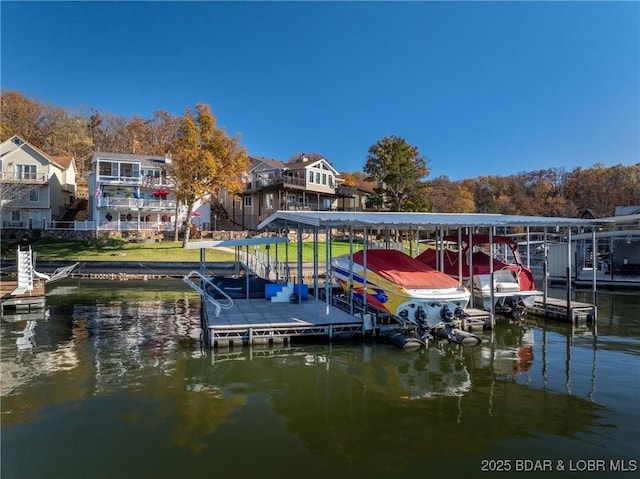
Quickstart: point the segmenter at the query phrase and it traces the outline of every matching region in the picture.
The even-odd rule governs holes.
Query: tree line
[[[401,137],[391,135],[380,140],[369,148],[362,171],[340,173],[346,185],[366,190],[371,194],[370,207],[380,210],[518,214],[525,215],[577,217],[588,210],[597,217],[612,216],[616,206],[640,205],[640,164],[626,166],[619,164],[610,168],[598,163],[588,168],[577,167],[570,171],[560,167],[530,171],[507,176],[482,176],[453,182],[446,176],[429,179],[428,159]],[[230,137],[215,125],[215,118],[207,105],[197,105],[195,111],[187,109],[183,115],[177,117],[159,109],[147,118],[136,116],[129,118],[91,109],[74,111],[28,98],[19,92],[3,90],[0,94],[0,142],[16,134],[52,156],[74,156],[80,173],[88,172],[94,151],[187,157],[183,181],[194,177],[202,180],[195,196],[193,185],[185,189],[193,192],[183,198],[188,204],[206,190],[216,193],[221,187],[230,187],[231,192],[239,188],[241,168],[246,166],[247,159],[238,137]],[[207,174],[221,177],[220,181],[203,179]],[[203,170],[195,171],[198,161]]]

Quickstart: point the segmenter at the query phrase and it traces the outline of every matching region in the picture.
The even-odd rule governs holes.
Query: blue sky
[[[388,134],[403,137],[429,159],[430,178],[446,175],[453,180],[489,175],[502,176],[551,167],[588,168],[596,163],[632,165],[640,162],[640,2],[616,2],[32,2],[1,1],[1,87],[19,91],[30,98],[76,110],[94,109],[116,115],[149,117],[158,109],[177,115],[198,103],[207,103],[229,134],[240,133],[249,154],[285,160],[299,152],[317,152],[328,158],[339,171],[362,171],[369,147]]]

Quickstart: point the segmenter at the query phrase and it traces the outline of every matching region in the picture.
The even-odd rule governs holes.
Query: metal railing
[[[200,294],[203,300],[209,301],[215,307],[215,318],[218,318],[222,309],[230,309],[234,304],[233,299],[224,291],[215,284],[213,283],[212,278],[208,277],[197,271],[191,270],[183,279],[183,281]],[[223,298],[215,298],[214,295],[219,295]],[[198,278],[198,282],[195,282],[192,278]]]
[[[2,228],[23,229],[61,230],[84,231],[174,231],[175,226],[175,222],[171,221],[164,222],[112,220],[113,221],[94,221],[90,220],[80,221],[48,221],[44,220],[41,222],[33,223],[30,225],[28,221],[2,221]]]
[[[4,171],[0,173],[0,181],[9,182],[23,182],[32,184],[37,183],[42,184],[47,183],[48,179],[46,173],[19,172],[10,172]]]
[[[133,198],[98,197],[97,200],[97,208],[114,209],[138,209],[175,210],[176,204],[175,200],[150,199]]]

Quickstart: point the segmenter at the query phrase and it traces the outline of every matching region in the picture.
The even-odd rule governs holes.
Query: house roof
[[[287,164],[281,161],[264,157],[259,157],[249,156],[250,161],[253,165],[250,170],[256,169],[262,165],[265,165],[271,168],[276,169],[287,169]]]
[[[68,169],[74,160],[74,157],[70,156],[57,156],[55,157],[49,157],[53,163],[57,164],[59,166],[63,169]]]
[[[3,145],[10,142],[16,145],[13,150],[2,153],[2,156],[7,155],[27,147],[46,160],[61,169],[64,170],[68,169],[74,161],[74,158],[70,156],[52,156],[35,146],[26,141],[18,135],[13,135],[13,136],[1,144]],[[20,141],[20,144],[15,143],[16,139]]]
[[[339,175],[339,172],[325,159],[321,159],[313,161],[303,161],[285,162],[278,160],[262,157],[248,156],[253,165],[251,169],[252,171],[258,169],[260,166],[265,165],[273,169],[290,170],[300,170],[317,165],[321,163],[325,164],[335,175]]]
[[[313,161],[298,161],[291,163],[287,163],[288,169],[293,170],[305,169],[309,167],[313,167],[321,163],[327,166],[335,175],[339,175],[339,172],[332,166],[330,162],[325,159],[320,159]]]
[[[640,214],[640,206],[617,206],[616,208],[615,206],[615,211],[614,215],[617,216],[633,215]]]

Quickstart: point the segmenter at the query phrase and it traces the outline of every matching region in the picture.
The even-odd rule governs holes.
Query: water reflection
[[[307,469],[312,461],[313,477],[324,477],[335,468],[347,472],[414,476],[427,462],[458,461],[460,452],[495,458],[498,454],[519,454],[516,444],[537,439],[557,444],[568,441],[579,450],[615,451],[615,458],[636,454],[633,404],[639,394],[638,375],[619,370],[621,366],[637,367],[638,339],[623,306],[601,307],[606,320],[596,328],[530,320],[527,324],[500,323],[476,349],[446,344],[411,352],[386,344],[366,342],[272,348],[247,348],[213,352],[200,349],[200,298],[175,282],[119,285],[90,282],[79,287],[72,283],[47,299],[48,316],[39,319],[1,318],[1,350],[3,471],[25,470],[10,477],[38,477],[54,463],[62,477],[83,477],[83,468],[63,467],[66,450],[90,457],[102,477],[124,476],[108,458],[118,456],[138,473],[128,477],[156,477],[169,470],[186,477],[204,477],[214,454],[218,473],[230,475],[238,468],[236,448],[268,451],[260,464],[243,464],[244,471],[258,476],[286,443]],[[35,459],[24,460],[36,437],[52,445]],[[544,460],[561,453],[552,448],[544,450]],[[96,431],[89,446],[82,438],[91,431]],[[65,436],[66,427],[78,433]],[[95,451],[109,451],[96,457]]]
[[[522,346],[529,352],[532,344],[510,342],[511,334],[502,339],[506,348],[495,348],[493,356],[485,351],[465,349],[452,345],[409,353],[382,344],[290,348],[216,355],[211,365],[195,380],[200,384],[217,384],[222,396],[245,396],[247,404],[263,392],[274,409],[285,420],[288,431],[306,444],[314,454],[330,455],[336,460],[355,462],[372,471],[393,473],[402,468],[397,459],[420,461],[429,450],[447,456],[442,445],[451,445],[451,456],[457,451],[488,451],[502,440],[544,435],[572,436],[586,432],[599,423],[602,406],[575,396],[534,388],[513,380],[523,369],[523,360],[517,353]],[[531,358],[526,356],[524,363],[529,365]]]

